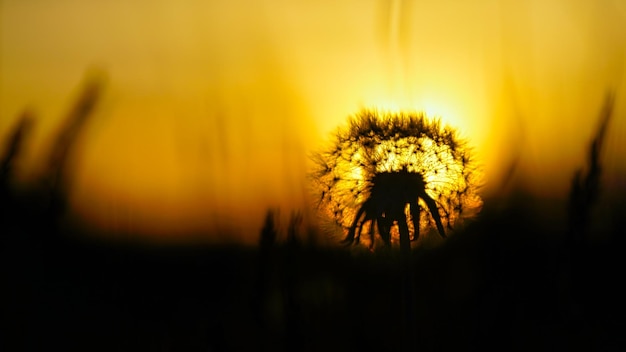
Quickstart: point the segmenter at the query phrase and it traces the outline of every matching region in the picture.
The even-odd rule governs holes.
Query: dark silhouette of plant
[[[9,140],[7,150],[1,161],[0,170],[0,203],[2,210],[1,227],[14,229],[19,232],[28,236],[35,236],[37,242],[47,243],[55,238],[58,222],[64,215],[66,211],[68,189],[71,185],[69,170],[69,162],[76,147],[76,143],[93,113],[101,96],[103,85],[103,78],[100,74],[88,76],[82,87],[76,100],[66,116],[64,122],[50,147],[50,152],[44,160],[43,168],[35,183],[19,191],[13,189],[14,165],[16,161],[20,156],[20,151],[24,144],[24,140],[29,133],[35,121],[35,117],[30,111],[24,113]]]
[[[32,112],[27,110],[21,116],[18,122],[8,140],[6,150],[4,155],[0,162],[0,184],[4,185],[8,183],[13,173],[14,164],[20,153],[23,146],[24,139],[29,133],[32,128],[34,118]]]
[[[408,225],[409,220],[406,215],[405,208],[408,203],[410,211],[410,218],[413,222],[415,239],[419,236],[419,226],[414,224],[420,220],[420,206],[417,201],[421,199],[426,205],[435,223],[440,235],[445,238],[445,232],[436,203],[425,191],[425,183],[422,176],[417,173],[411,173],[405,168],[400,171],[394,172],[384,172],[378,173],[373,176],[369,197],[360,207],[349,230],[348,235],[344,241],[350,244],[354,241],[358,241],[363,226],[366,221],[370,222],[370,236],[374,235],[373,231],[378,225],[378,232],[385,243],[390,246],[390,229],[394,221],[398,224],[401,237],[400,243],[408,244],[408,238],[409,232]],[[404,234],[407,238],[403,239]]]
[[[273,247],[277,240],[276,217],[275,211],[271,209],[267,211],[263,226],[261,231],[259,244],[262,249],[269,248]]]
[[[257,266],[257,276],[255,284],[255,291],[252,302],[254,309],[255,318],[261,329],[266,329],[267,323],[265,317],[266,303],[273,271],[274,254],[278,236],[277,221],[277,210],[269,209],[266,214],[263,226],[260,232],[259,251],[259,258]]]
[[[585,233],[589,223],[589,216],[592,208],[597,199],[600,189],[600,178],[601,174],[600,155],[605,140],[609,122],[613,114],[614,102],[614,95],[610,92],[607,96],[599,117],[599,126],[589,147],[588,162],[588,167],[585,174],[582,169],[577,170],[572,181],[569,198],[569,235],[572,242],[580,244],[584,239]]]
[[[319,208],[347,232],[344,243],[359,242],[362,231],[368,230],[373,244],[376,230],[387,246],[391,243],[392,234],[399,234],[401,247],[409,248],[410,231],[417,240],[421,228],[436,227],[442,237],[446,237],[444,227],[450,228],[472,210],[477,210],[482,202],[476,193],[479,173],[465,141],[457,137],[456,131],[449,127],[442,127],[438,120],[430,120],[422,113],[390,113],[382,114],[373,110],[363,110],[349,120],[348,126],[337,131],[329,149],[314,154],[315,170],[312,175],[314,179],[319,198]],[[426,211],[430,216],[422,218],[421,211]]]
[[[63,192],[62,187],[66,186],[68,176],[66,175],[68,162],[75,145],[87,122],[91,118],[96,107],[101,97],[104,84],[104,81],[100,74],[94,74],[88,76],[84,83],[79,96],[65,118],[64,124],[56,137],[55,142],[51,147],[51,151],[48,157],[44,178],[46,178],[47,186],[54,192]]]
[[[4,232],[8,232],[9,222],[13,222],[20,214],[18,208],[15,193],[12,189],[12,185],[15,174],[15,163],[19,158],[24,145],[24,141],[30,133],[33,123],[33,117],[31,111],[25,111],[20,118],[18,123],[14,128],[8,139],[4,155],[0,161],[0,227]]]

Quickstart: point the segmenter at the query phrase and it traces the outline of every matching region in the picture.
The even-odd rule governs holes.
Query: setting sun
[[[343,0],[339,1],[247,0],[0,0],[0,351],[454,351],[477,350],[532,351],[551,346],[565,350],[626,351],[623,324],[626,309],[623,277],[626,222],[626,0]]]
[[[16,170],[20,183],[36,181],[51,144],[80,88],[86,71],[104,71],[106,85],[92,120],[84,129],[71,162],[72,187],[68,189],[72,211],[80,218],[105,230],[133,232],[149,239],[170,237],[174,240],[236,226],[236,241],[252,242],[268,208],[293,210],[309,208],[307,172],[312,167],[307,155],[320,148],[345,117],[365,107],[391,112],[420,111],[453,127],[470,143],[484,173],[483,197],[504,197],[507,183],[520,183],[531,193],[554,198],[564,197],[569,187],[570,172],[584,161],[584,149],[594,125],[596,111],[608,89],[619,89],[625,73],[624,59],[626,8],[614,1],[533,1],[520,4],[508,1],[475,1],[468,5],[450,1],[433,3],[379,0],[343,2],[339,4],[307,4],[280,0],[258,3],[243,0],[207,3],[195,0],[155,3],[143,0],[127,4],[65,1],[48,2],[5,1],[0,4],[0,137],[8,138],[25,108],[34,113],[34,127]],[[606,178],[621,190],[620,176],[626,169],[618,156],[626,152],[619,138],[626,126],[617,118],[608,137],[607,152],[611,157]],[[624,110],[624,94],[616,94],[616,114]],[[396,156],[391,155],[382,167],[393,169]],[[424,175],[429,183],[451,182]],[[245,212],[247,221],[236,220]]]

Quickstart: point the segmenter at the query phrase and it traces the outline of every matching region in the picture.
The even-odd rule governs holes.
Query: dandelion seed
[[[373,110],[363,110],[350,120],[347,127],[338,129],[330,150],[342,149],[351,154],[342,158],[323,151],[315,161],[320,164],[315,174],[319,176],[316,182],[328,185],[328,179],[332,179],[331,186],[322,197],[325,201],[320,204],[320,210],[345,230],[345,242],[351,243],[358,240],[364,228],[372,235],[376,232],[389,245],[391,238],[399,237],[401,247],[406,247],[410,238],[418,238],[420,228],[427,229],[434,226],[441,236],[445,237],[444,223],[449,230],[459,221],[464,210],[478,208],[483,204],[477,193],[479,174],[470,156],[465,141],[457,139],[455,131],[447,127],[442,128],[438,120],[428,120],[423,113],[382,114]],[[331,198],[337,202],[332,205],[347,210],[338,214],[329,202]],[[325,172],[324,165],[335,165],[334,170]],[[427,211],[430,216],[422,217],[421,210]]]

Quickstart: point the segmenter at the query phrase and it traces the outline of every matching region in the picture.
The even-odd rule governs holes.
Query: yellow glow
[[[85,71],[94,65],[107,72],[109,79],[103,103],[81,139],[73,170],[72,203],[77,213],[104,228],[125,229],[160,236],[215,229],[220,218],[241,225],[242,239],[255,243],[257,230],[268,206],[280,206],[285,214],[308,203],[306,196],[307,153],[323,144],[328,134],[361,107],[423,111],[458,129],[473,145],[486,177],[485,193],[500,195],[504,170],[517,161],[517,180],[525,183],[531,193],[561,198],[567,190],[572,172],[584,162],[583,152],[595,126],[597,113],[607,89],[618,88],[615,115],[624,116],[626,96],[619,91],[626,76],[625,52],[626,44],[626,7],[618,1],[559,0],[518,2],[498,0],[417,2],[348,0],[339,2],[247,1],[150,1],[116,2],[59,0],[55,1],[0,1],[0,140],[4,141],[23,108],[32,107],[39,116],[22,164],[21,176],[28,179],[35,177],[51,140],[75,94]],[[622,143],[626,122],[615,119],[607,146],[611,166],[606,179],[620,184],[626,145]]]

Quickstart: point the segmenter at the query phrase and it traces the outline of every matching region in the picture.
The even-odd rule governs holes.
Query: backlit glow
[[[505,196],[505,184],[517,182],[540,197],[565,197],[573,171],[585,162],[584,151],[595,127],[598,110],[608,89],[616,89],[615,116],[625,115],[626,95],[621,93],[626,75],[626,6],[618,0],[527,0],[426,1],[350,0],[337,2],[265,1],[139,0],[130,2],[85,0],[25,1],[0,1],[0,141],[5,141],[25,107],[32,109],[36,120],[19,168],[20,181],[33,181],[44,163],[53,135],[59,129],[87,71],[94,67],[106,73],[107,81],[102,101],[82,134],[73,156],[70,195],[73,212],[86,221],[106,230],[131,232],[148,238],[180,240],[197,233],[221,233],[224,227],[233,226],[241,235],[234,240],[255,243],[267,208],[280,207],[282,214],[308,207],[308,154],[326,144],[326,137],[358,109],[375,107],[385,111],[424,111],[428,116],[439,117],[472,143],[474,154],[484,168],[485,184],[481,191],[484,198]],[[607,138],[606,187],[623,190],[626,119],[614,119]],[[425,176],[433,183],[449,182],[436,175]],[[384,167],[393,167],[395,155]]]

